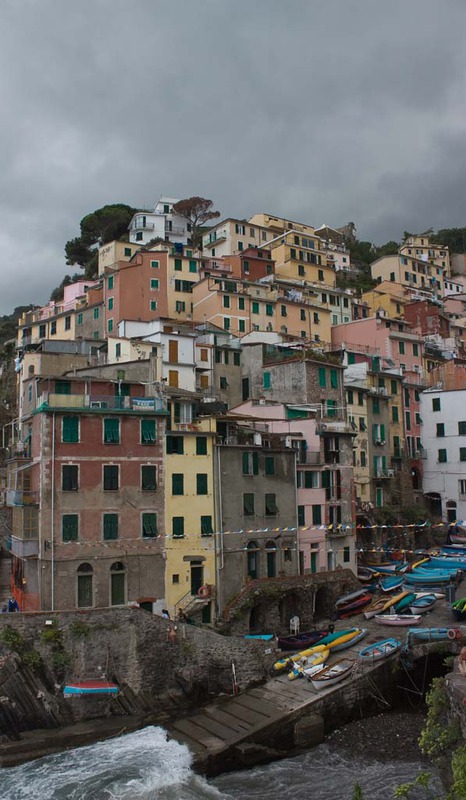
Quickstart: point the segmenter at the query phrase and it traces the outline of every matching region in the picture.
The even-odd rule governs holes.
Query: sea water
[[[113,739],[50,756],[12,768],[0,770],[0,800],[196,800],[249,798],[256,800],[351,800],[355,785],[360,784],[366,800],[389,800],[398,784],[410,781],[427,768],[419,762],[366,761],[336,752],[329,744],[323,744],[303,754],[249,770],[225,774],[213,780],[207,780],[195,774],[191,768],[191,756],[186,746],[167,740],[166,731],[158,727],[148,727],[142,730]],[[435,777],[434,784],[437,791],[431,796],[422,791],[410,795],[410,800],[420,800],[441,794],[440,782]]]

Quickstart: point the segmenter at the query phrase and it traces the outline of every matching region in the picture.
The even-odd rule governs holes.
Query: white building
[[[185,218],[173,213],[173,207],[179,200],[162,196],[152,211],[139,211],[133,217],[129,226],[129,242],[143,245],[155,238],[174,243],[190,244],[191,225]]]
[[[439,514],[445,521],[466,520],[466,389],[444,391],[440,389],[429,389],[420,394],[420,415],[422,422],[422,441],[424,457],[423,480],[423,490],[427,501],[433,512]]]

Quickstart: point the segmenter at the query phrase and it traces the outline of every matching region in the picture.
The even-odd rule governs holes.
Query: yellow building
[[[411,298],[406,292],[405,288],[399,283],[388,281],[383,281],[373,289],[362,294],[361,300],[366,303],[370,310],[369,315],[374,315],[380,310],[385,311],[387,316],[392,319],[403,317],[403,309],[406,304],[412,302]]]
[[[166,489],[165,504],[166,545],[165,590],[166,603],[172,617],[177,616],[180,609],[188,616],[202,613],[202,621],[209,622],[215,617],[216,566],[215,561],[214,446],[216,435],[216,424],[214,419],[206,419],[188,424],[181,421],[187,416],[184,402],[172,402],[172,421],[166,437],[165,482]]]
[[[335,268],[329,265],[323,243],[317,236],[308,234],[303,235],[295,230],[291,230],[272,240],[267,246],[270,250],[275,263],[275,273],[277,277],[302,282],[325,285],[331,287],[335,287]]]
[[[306,224],[297,222],[263,213],[257,213],[249,219],[249,223],[267,229],[271,232],[271,238],[291,230],[309,237],[319,238],[315,236],[315,228]]]
[[[104,339],[103,318],[103,291],[101,283],[79,281],[64,287],[64,300],[56,302],[52,301],[45,306],[23,313],[18,322],[17,347],[23,349],[29,346],[39,344],[42,340],[69,341],[74,341],[78,339],[93,339],[100,340]]]
[[[422,261],[443,269],[446,276],[449,276],[451,272],[449,249],[447,245],[439,245],[431,242],[428,234],[421,234],[408,237],[403,243],[399,250],[399,254],[402,255],[416,258]]]
[[[444,282],[450,275],[450,261],[448,247],[432,244],[427,235],[410,236],[398,250],[398,254],[384,256],[371,263],[371,276],[379,282],[388,281],[399,283],[413,290],[443,296],[445,287]]]
[[[106,244],[99,248],[98,259],[98,272],[99,276],[103,275],[106,270],[118,268],[118,262],[128,261],[140,250],[142,245],[135,243],[124,242],[115,240]]]

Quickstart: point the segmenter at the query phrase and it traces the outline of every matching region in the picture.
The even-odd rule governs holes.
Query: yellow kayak
[[[308,658],[315,654],[320,653],[329,648],[329,644],[321,645],[316,644],[312,647],[302,651],[292,656],[290,656],[280,660],[274,664],[273,669],[278,672],[283,670],[287,668],[291,662],[295,663],[300,661],[302,659]]]
[[[297,678],[305,675],[305,670],[323,663],[327,660],[330,654],[328,647],[321,652],[302,659],[300,662],[296,662],[295,665],[288,675],[288,679],[291,681]]]

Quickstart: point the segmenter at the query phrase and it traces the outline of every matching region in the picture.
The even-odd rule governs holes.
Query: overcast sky
[[[261,210],[319,226],[324,222],[335,227],[354,220],[359,236],[381,243],[408,231],[465,225],[466,144],[466,0],[156,0],[0,0],[0,254],[1,274],[0,313],[9,313],[15,305],[47,302],[50,292],[68,271],[63,252],[65,241],[78,235],[81,217],[107,203],[125,202],[136,207],[152,207],[161,194],[182,198],[196,194],[213,199],[222,216],[246,217]]]

